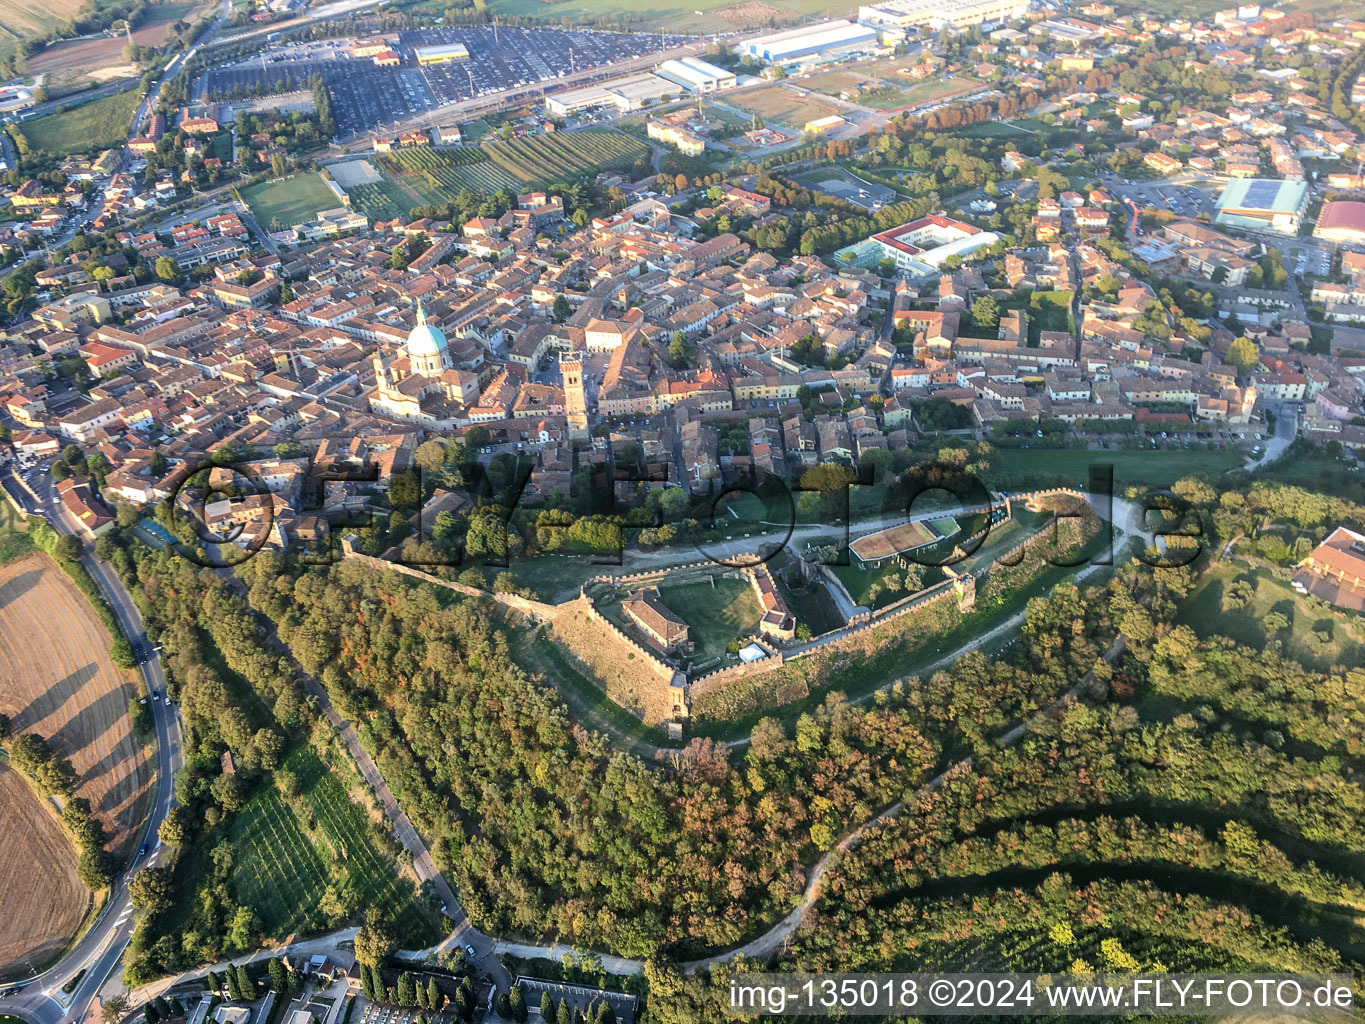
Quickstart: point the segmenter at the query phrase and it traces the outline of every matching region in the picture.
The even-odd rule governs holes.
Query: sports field
[[[12,125],[10,131],[21,151],[43,150],[55,155],[90,152],[123,143],[127,139],[133,115],[140,101],[136,91],[126,91],[85,103],[73,109]]]
[[[959,526],[956,520],[950,517],[941,518],[929,521],[928,525],[936,532],[939,538],[947,537],[959,531]]]
[[[275,181],[262,183],[242,190],[242,197],[248,204],[258,223],[266,230],[275,230],[270,226],[278,221],[281,230],[314,219],[319,211],[336,208],[342,204],[317,173],[306,173]]]
[[[109,634],[89,603],[67,576],[48,556],[36,553],[0,566],[0,665],[5,667],[0,695],[0,712],[10,716],[13,733],[34,732],[46,738],[57,756],[70,758],[79,777],[75,795],[88,799],[95,814],[111,837],[110,850],[128,853],[147,812],[151,774],[143,744],[134,737],[127,707],[138,691],[129,674],[118,669],[108,660]]]
[[[660,586],[661,601],[689,625],[689,637],[695,646],[694,661],[703,662],[725,653],[727,644],[734,638],[747,635],[756,630],[762,612],[752,586],[745,580],[715,577],[713,586],[706,580],[679,586]]]
[[[923,522],[916,521],[902,524],[854,540],[850,545],[850,549],[855,556],[864,562],[871,562],[932,543],[947,533],[936,532]],[[939,522],[956,524],[951,518]]]
[[[0,980],[25,975],[27,961],[39,966],[60,952],[74,936],[89,902],[89,893],[76,877],[77,852],[51,809],[41,801],[23,777],[0,758],[0,834],[5,837],[5,855],[0,858]]]

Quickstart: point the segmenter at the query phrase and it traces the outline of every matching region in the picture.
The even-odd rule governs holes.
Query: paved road
[[[111,977],[110,988],[122,989],[116,970],[134,926],[134,913],[127,894],[127,882],[133,870],[161,864],[161,851],[156,832],[174,802],[173,774],[182,764],[182,743],[179,719],[175,709],[164,701],[150,702],[158,746],[156,792],[145,831],[149,853],[135,857],[118,880],[99,919],[68,956],[50,970],[27,983],[22,992],[0,1000],[0,1013],[15,1014],[38,1024],[62,1024],[83,1020]],[[104,593],[130,640],[150,655],[140,668],[149,692],[165,694],[165,682],[158,652],[148,643],[137,607],[112,570],[87,551],[81,560]],[[32,490],[19,481],[12,471],[6,471],[0,482],[30,515],[41,515],[60,532],[77,534],[77,527],[57,500],[53,481],[46,472],[37,473]],[[61,987],[82,970],[85,974],[70,996],[62,993]]]

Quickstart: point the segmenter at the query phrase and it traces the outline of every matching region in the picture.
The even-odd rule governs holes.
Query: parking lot
[[[349,137],[446,105],[550,81],[574,73],[599,69],[689,43],[690,37],[637,33],[608,33],[560,29],[468,26],[410,30],[399,33],[402,67],[382,69],[369,60],[350,58],[346,43],[312,43],[279,48],[231,66],[211,69],[204,75],[199,88],[230,99],[234,89],[272,93],[304,88],[309,75],[321,74],[330,91],[338,137]],[[439,65],[417,66],[413,47],[463,43],[470,57]]]
[[[1315,248],[1306,248],[1301,250],[1290,249],[1289,256],[1285,261],[1286,267],[1291,270],[1297,276],[1309,275],[1319,277],[1328,277],[1332,259],[1331,253],[1327,250]]]

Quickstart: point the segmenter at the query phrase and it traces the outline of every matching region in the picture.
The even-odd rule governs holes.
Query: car
[[[161,699],[160,694],[154,691],[152,694],[152,700],[157,703],[160,703]]]
[[[467,943],[464,948],[470,959],[477,959],[477,953],[474,947]]]
[[[147,855],[148,847],[146,843],[142,843],[138,855],[139,857]]]

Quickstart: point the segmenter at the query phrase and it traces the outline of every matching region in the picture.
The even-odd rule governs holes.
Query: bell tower
[[[562,377],[565,400],[565,410],[569,436],[572,439],[588,439],[589,433],[587,406],[583,371],[582,352],[567,352],[561,354],[559,360]]]

